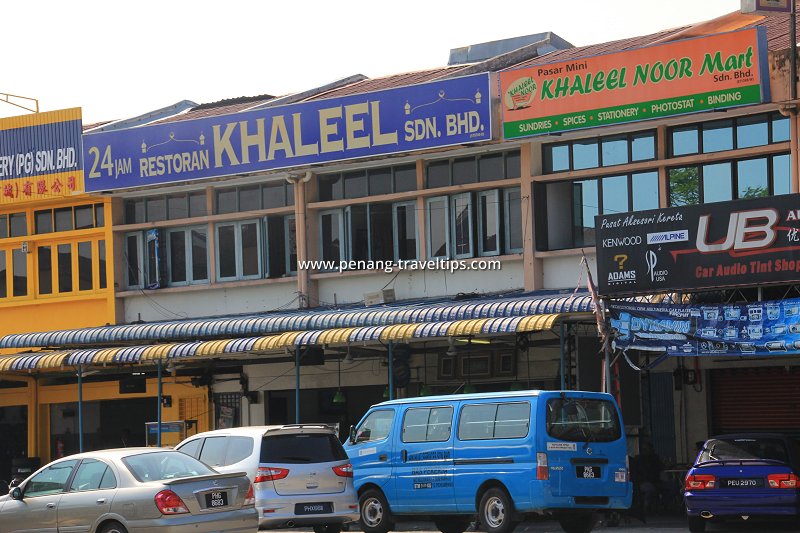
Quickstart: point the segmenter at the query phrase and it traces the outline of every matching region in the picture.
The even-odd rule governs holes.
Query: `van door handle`
[[[384,461],[388,460],[388,458],[387,454],[380,454],[378,457],[378,458],[380,461]]]
[[[406,462],[407,460],[407,449],[406,451],[405,449],[401,451],[401,457],[403,462]]]

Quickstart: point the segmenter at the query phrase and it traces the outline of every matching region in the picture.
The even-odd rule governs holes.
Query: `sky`
[[[115,1],[103,0],[28,0],[24,2],[5,2],[0,11],[0,93],[37,98],[40,112],[81,106],[84,124],[135,116],[185,100],[204,103],[242,96],[281,95],[306,90],[357,74],[373,77],[445,66],[451,48],[549,31],[578,46],[635,36],[709,19],[740,9],[740,0],[537,0],[496,2],[467,0],[406,0],[402,2],[351,0],[335,2],[309,0],[280,2],[272,0],[158,0]],[[0,118],[29,112],[0,101]]]

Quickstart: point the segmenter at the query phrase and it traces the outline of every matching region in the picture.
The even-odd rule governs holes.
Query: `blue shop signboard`
[[[695,356],[704,355],[727,356],[765,356],[795,354],[800,353],[800,299],[786,299],[779,301],[765,301],[743,304],[669,305],[622,302],[612,302],[609,307],[615,348],[622,350],[632,349],[648,351],[674,356]]]
[[[470,76],[332,99],[319,100],[194,120],[178,121],[84,136],[85,188],[87,192],[105,191],[293,167],[492,140],[489,73]]]

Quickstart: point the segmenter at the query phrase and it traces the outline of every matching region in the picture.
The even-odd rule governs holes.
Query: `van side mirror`
[[[10,494],[12,499],[15,500],[22,500],[22,491],[20,487],[14,487]]]
[[[354,425],[350,425],[349,434],[349,441],[350,445],[355,443],[355,438],[356,434],[355,427]]]

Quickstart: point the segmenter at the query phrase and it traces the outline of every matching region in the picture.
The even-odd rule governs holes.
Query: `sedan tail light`
[[[536,480],[548,480],[549,478],[548,461],[547,454],[543,452],[538,452],[536,455],[537,462],[536,473]]]
[[[694,490],[712,489],[716,488],[716,477],[712,475],[700,474],[693,475],[688,475],[685,480],[685,491]]]
[[[346,462],[346,464],[338,466],[332,468],[333,472],[338,476],[343,477],[353,477],[353,469],[352,464]]]
[[[177,494],[171,490],[161,490],[155,497],[155,503],[159,511],[164,515],[169,515],[184,514],[189,512],[185,504]]]
[[[244,500],[243,505],[244,506],[254,506],[255,504],[254,489],[253,484],[250,484],[250,486],[247,494]]]
[[[273,467],[259,467],[255,476],[254,483],[277,480],[286,478],[289,473],[288,469]]]
[[[768,486],[771,488],[775,488],[794,489],[798,488],[798,476],[793,473],[784,473],[780,474],[772,474],[768,475]]]

